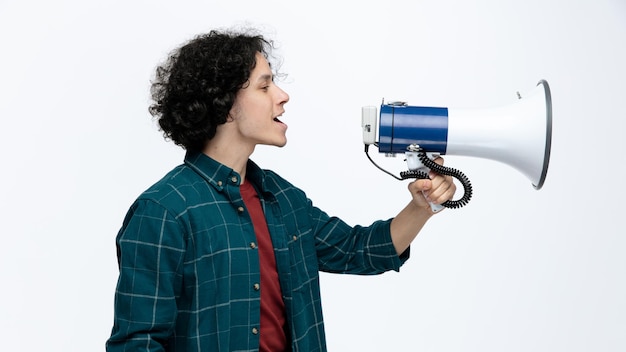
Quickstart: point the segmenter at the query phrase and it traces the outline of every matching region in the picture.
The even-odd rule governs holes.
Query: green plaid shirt
[[[107,351],[258,351],[260,331],[260,285],[259,258],[253,226],[239,191],[240,174],[200,153],[188,153],[183,164],[174,169],[140,196],[129,209],[116,240],[120,273],[115,295],[115,313],[112,334],[106,345]],[[292,351],[326,351],[319,285],[319,271],[359,274],[377,274],[390,270],[398,270],[408,256],[408,252],[398,257],[391,242],[389,220],[375,222],[370,227],[351,226],[313,206],[305,193],[271,171],[263,170],[250,161],[248,165],[248,178],[257,188],[272,239],[283,298],[286,307],[289,335]]]

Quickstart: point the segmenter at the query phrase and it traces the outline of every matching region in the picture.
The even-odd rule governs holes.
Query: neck
[[[252,154],[253,150],[249,151],[239,146],[233,146],[233,144],[228,144],[223,142],[219,139],[211,139],[203,151],[203,153],[222,164],[231,168],[240,175],[242,184],[245,180],[247,163],[251,154]]]

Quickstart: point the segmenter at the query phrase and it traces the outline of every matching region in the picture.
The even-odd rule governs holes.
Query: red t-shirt
[[[244,202],[251,217],[258,245],[260,266],[260,306],[261,310],[260,319],[260,352],[270,351],[272,352],[287,350],[287,340],[285,330],[285,324],[286,320],[285,307],[282,297],[273,247],[267,224],[265,218],[258,195],[251,183],[246,180],[240,187],[240,191]]]

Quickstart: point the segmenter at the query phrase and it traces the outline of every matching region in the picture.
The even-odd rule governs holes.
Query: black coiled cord
[[[447,176],[451,176],[455,178],[460,182],[464,189],[464,194],[459,200],[450,200],[443,203],[441,205],[447,208],[457,209],[466,205],[470,200],[473,192],[470,180],[466,176],[464,173],[456,169],[443,166],[436,163],[427,156],[425,151],[421,148],[418,151],[418,156],[423,165],[439,174]],[[429,179],[429,176],[425,172],[417,170],[411,170],[409,171],[401,172],[400,175],[402,179],[414,178],[417,179]]]

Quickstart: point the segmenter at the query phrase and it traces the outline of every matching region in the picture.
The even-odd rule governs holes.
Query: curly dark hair
[[[256,56],[259,52],[268,58],[274,46],[273,42],[267,40],[261,35],[250,32],[232,32],[214,30],[206,34],[199,35],[172,52],[164,63],[157,68],[150,92],[154,103],[148,108],[151,115],[156,118],[165,138],[189,151],[201,151],[209,140],[214,137],[217,127],[225,122],[235,100],[238,91],[245,86],[256,63]]]

